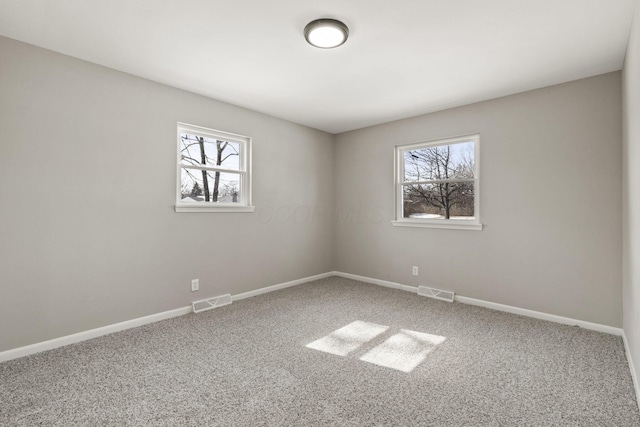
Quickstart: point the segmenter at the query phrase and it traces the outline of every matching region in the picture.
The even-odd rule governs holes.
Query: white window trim
[[[177,125],[177,148],[176,163],[177,167],[176,186],[176,199],[175,212],[225,212],[229,213],[248,212],[254,212],[255,208],[252,204],[251,161],[252,161],[251,148],[251,138],[249,137],[178,122]],[[182,131],[194,135],[209,138],[215,138],[240,144],[240,171],[234,170],[228,172],[239,173],[241,179],[241,198],[239,203],[205,203],[189,203],[181,201],[181,171],[183,167],[181,160],[181,136]],[[218,170],[222,172],[227,171],[223,168],[217,167],[203,167],[202,169]],[[199,169],[199,167],[194,167],[190,166],[191,169]]]
[[[467,230],[479,231],[483,229],[483,225],[480,221],[480,158],[479,154],[480,148],[480,134],[472,134],[405,145],[399,145],[395,146],[394,155],[394,178],[396,219],[391,221],[393,226],[406,227],[414,227],[444,229]],[[448,145],[469,141],[474,141],[474,161],[475,165],[474,182],[474,220],[436,219],[403,218],[403,193],[402,189],[404,180],[404,152],[410,150],[418,148]]]

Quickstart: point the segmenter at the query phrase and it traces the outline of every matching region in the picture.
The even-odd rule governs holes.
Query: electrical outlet
[[[412,269],[412,275],[414,276],[418,276],[419,272],[418,266],[413,266]]]
[[[194,292],[199,290],[199,279],[193,279],[191,282],[191,291]]]

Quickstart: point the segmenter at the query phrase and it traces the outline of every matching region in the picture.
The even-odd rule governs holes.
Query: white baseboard
[[[30,355],[87,340],[128,329],[163,320],[187,314],[192,312],[192,305],[138,318],[77,333],[1,352],[0,353],[0,363],[10,360]],[[232,301],[236,301],[274,291],[316,280],[333,276],[333,272],[330,272],[287,282],[232,296]]]
[[[561,324],[573,326],[578,326],[582,328],[614,335],[622,336],[623,330],[619,328],[570,318],[536,311],[522,308],[465,297],[456,295],[456,301],[466,304],[473,305],[510,313],[538,319],[545,320]]]
[[[622,336],[624,344],[626,356],[630,370],[633,383],[636,395],[637,403],[639,410],[640,408],[640,385],[639,380],[636,373],[633,360],[627,338],[625,333],[623,332]]]
[[[6,361],[79,342],[143,325],[187,314],[192,312],[192,306],[187,306],[98,328],[22,347],[0,352],[0,363]],[[474,305],[562,324],[579,326],[591,330],[607,333],[624,337],[622,329],[535,311],[491,302],[456,295],[456,301],[467,304]],[[232,302],[321,279],[336,276],[409,292],[417,293],[417,287],[402,284],[343,272],[333,271],[266,287],[232,296]],[[628,351],[628,347],[625,338],[625,346],[636,389],[639,396],[638,383]]]
[[[190,306],[180,308],[138,318],[85,331],[17,348],[0,352],[0,363],[6,361],[30,355],[83,341],[151,323],[183,315],[192,312],[192,307]]]
[[[605,325],[559,316],[527,309],[491,302],[467,297],[456,295],[455,300],[461,303],[479,306],[487,308],[510,313],[572,326],[578,326],[587,329],[619,336],[623,335],[622,329]],[[397,283],[341,272],[333,272],[337,276],[342,277],[382,286],[417,293],[417,287],[404,285]]]
[[[399,283],[381,280],[363,276],[335,271],[333,275],[341,277],[364,282],[390,288],[397,289],[410,292],[417,293],[418,288],[413,286],[403,285]]]
[[[334,276],[333,272],[329,272],[327,273],[319,274],[317,275],[291,281],[266,287],[262,288],[252,291],[246,292],[232,296],[232,301],[236,301],[260,295],[266,293],[298,285],[312,281],[326,278]]]

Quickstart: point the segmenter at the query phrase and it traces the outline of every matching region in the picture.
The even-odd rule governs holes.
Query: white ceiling
[[[622,68],[635,0],[224,0],[0,0],[0,34],[11,38],[333,133],[341,132],[617,70]],[[348,42],[335,50],[314,49],[303,40],[303,28],[310,21],[322,17],[337,18],[351,28]]]

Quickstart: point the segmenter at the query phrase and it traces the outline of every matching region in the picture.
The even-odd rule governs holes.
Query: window
[[[395,146],[396,219],[392,225],[403,226],[482,230],[482,225],[479,221],[479,184],[478,167],[479,135],[472,135],[409,145]]]
[[[247,137],[185,124],[178,123],[177,139],[178,143],[176,212],[251,212],[255,209],[251,204],[251,139]]]

